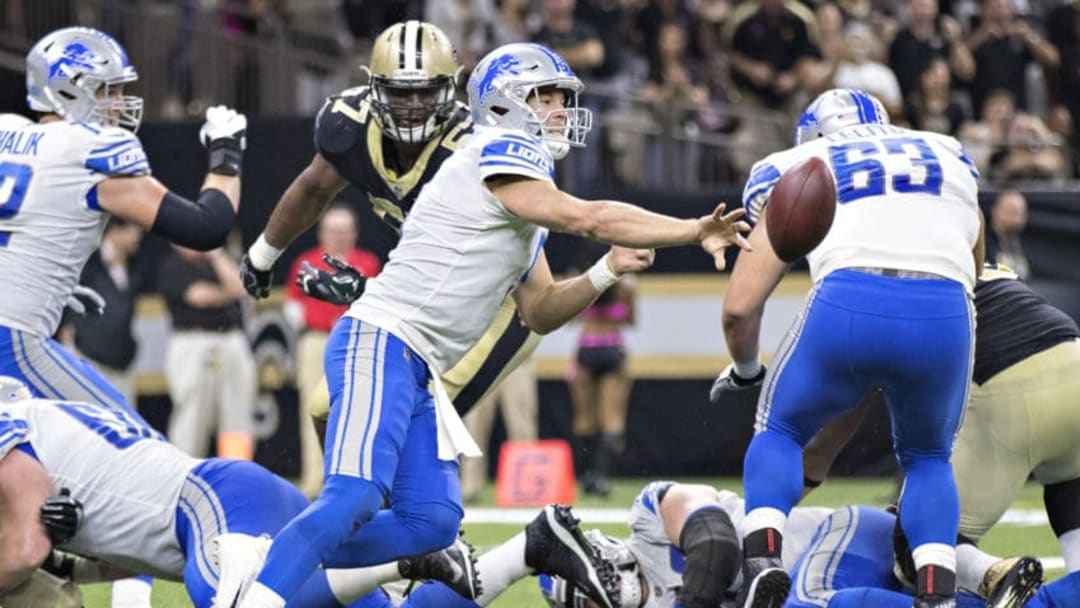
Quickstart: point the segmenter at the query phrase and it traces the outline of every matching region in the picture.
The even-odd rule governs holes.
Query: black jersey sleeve
[[[316,151],[327,159],[340,171],[339,163],[341,158],[356,146],[364,143],[364,135],[370,115],[366,107],[366,89],[350,89],[339,94],[329,97],[317,115],[314,130],[314,143]]]

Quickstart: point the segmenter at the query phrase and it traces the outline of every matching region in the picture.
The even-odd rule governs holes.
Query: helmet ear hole
[[[490,110],[494,113],[501,116],[505,115],[509,112],[508,108],[501,106],[493,106]]]

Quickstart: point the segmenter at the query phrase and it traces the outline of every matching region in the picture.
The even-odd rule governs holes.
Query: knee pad
[[[726,591],[733,583],[741,562],[741,552],[734,525],[728,514],[718,507],[706,507],[694,511],[687,519],[680,534],[679,547],[686,559],[682,586],[677,597],[679,605],[692,608],[719,605]]]

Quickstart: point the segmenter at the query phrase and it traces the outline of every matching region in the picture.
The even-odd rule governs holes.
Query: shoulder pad
[[[365,132],[370,119],[367,102],[367,87],[357,87],[328,98],[316,117],[314,138],[316,150],[321,153],[340,154],[349,150],[359,141],[363,141]]]

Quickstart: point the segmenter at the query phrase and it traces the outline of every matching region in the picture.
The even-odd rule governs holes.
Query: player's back
[[[21,444],[45,467],[56,489],[66,488],[85,505],[83,523],[79,531],[63,548],[80,554],[101,558],[136,571],[175,578],[183,571],[184,559],[176,540],[176,515],[182,484],[189,471],[200,462],[167,443],[162,436],[139,419],[119,411],[92,404],[39,400],[25,400],[0,405],[0,456]]]
[[[507,294],[523,281],[540,254],[548,231],[513,214],[497,200],[484,183],[488,175],[520,172],[534,179],[553,179],[552,158],[537,139],[515,131],[496,128],[480,128],[444,164],[425,187],[403,226],[401,243],[390,253],[389,260],[379,276],[369,281],[363,296],[348,313],[399,333],[441,373],[453,367],[483,334]]]
[[[744,202],[752,219],[757,220],[772,188],[783,172],[813,155],[825,161],[834,175],[837,188],[837,208],[832,227],[822,243],[808,256],[812,278],[820,280],[836,269],[855,267],[893,268],[931,273],[958,281],[973,289],[975,268],[971,252],[977,240],[979,225],[977,210],[977,173],[958,142],[951,137],[887,125],[860,125],[844,128],[832,134],[768,157],[756,165],[744,191]]]
[[[0,324],[49,337],[57,329],[65,302],[78,281],[82,267],[99,244],[107,217],[97,203],[96,184],[107,177],[147,174],[149,167],[139,141],[128,131],[57,120],[0,131],[0,285],[4,285],[4,297],[0,299]]]

